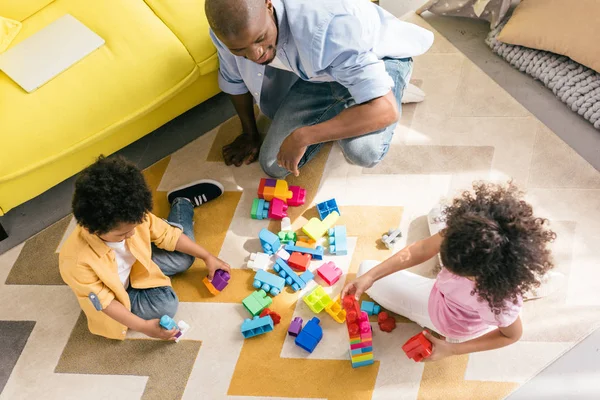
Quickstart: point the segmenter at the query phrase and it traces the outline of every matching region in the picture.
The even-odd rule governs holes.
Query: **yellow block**
[[[351,358],[352,362],[360,362],[370,360],[374,359],[373,358],[373,353],[371,352],[367,353],[365,353],[359,356]]]
[[[322,237],[337,221],[340,215],[335,211],[330,214],[322,221],[317,218],[311,218],[307,224],[302,227],[302,231],[313,240],[316,240]]]

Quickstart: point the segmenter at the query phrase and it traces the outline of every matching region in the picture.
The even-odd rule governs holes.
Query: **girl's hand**
[[[454,355],[453,348],[456,344],[446,342],[446,340],[436,338],[427,331],[423,331],[424,336],[432,343],[432,354],[428,357],[422,360],[424,362],[437,361],[453,355]]]
[[[214,273],[219,269],[223,270],[230,273],[230,268],[229,264],[226,263],[220,259],[216,257],[211,255],[205,261],[205,263],[208,269],[208,280],[212,280],[214,276]]]
[[[354,295],[357,301],[360,297],[360,296],[373,285],[374,281],[367,273],[354,281],[347,284],[344,288],[341,295],[341,300],[347,295]]]

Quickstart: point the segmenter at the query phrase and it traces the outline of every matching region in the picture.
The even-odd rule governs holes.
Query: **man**
[[[423,28],[400,21],[379,7],[366,0],[206,0],[206,12],[211,29],[211,36],[218,50],[220,65],[219,83],[222,90],[229,94],[242,123],[243,133],[223,149],[225,164],[238,166],[259,160],[264,172],[273,177],[282,178],[290,172],[297,176],[301,167],[318,152],[323,143],[337,140],[348,161],[367,168],[375,166],[386,154],[400,113],[401,99],[412,70],[412,57],[424,53],[433,43],[433,34]],[[253,99],[272,123],[262,145],[253,110]]]

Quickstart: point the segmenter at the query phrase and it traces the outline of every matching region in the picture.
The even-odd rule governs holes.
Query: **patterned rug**
[[[296,230],[315,213],[314,203],[336,197],[342,213],[340,223],[347,225],[349,255],[328,257],[348,274],[328,291],[337,295],[346,279],[352,279],[362,259],[385,259],[392,253],[377,242],[383,232],[398,225],[404,234],[399,247],[428,235],[425,215],[434,204],[479,179],[506,181],[512,177],[527,193],[538,214],[550,218],[558,237],[553,247],[558,270],[568,275],[568,285],[555,296],[525,304],[522,316],[526,328],[521,342],[500,350],[456,357],[433,363],[415,363],[404,356],[400,346],[420,328],[406,319],[397,316],[398,328],[390,334],[374,329],[374,365],[353,370],[347,355],[348,342],[346,329],[326,315],[321,316],[324,338],[312,354],[307,354],[286,337],[287,326],[294,316],[311,317],[312,313],[299,298],[315,284],[300,293],[285,291],[275,298],[272,308],[283,317],[273,332],[245,341],[238,330],[247,314],[240,301],[250,293],[253,273],[244,268],[249,253],[260,250],[257,232],[265,226],[278,231],[279,223],[251,220],[248,216],[261,174],[258,164],[240,168],[224,166],[219,149],[240,132],[240,123],[234,118],[144,171],[154,193],[156,215],[167,216],[166,190],[200,178],[218,179],[227,189],[222,199],[198,208],[195,215],[196,240],[234,266],[231,285],[217,297],[212,297],[200,282],[206,273],[200,261],[188,272],[172,280],[181,302],[177,317],[192,325],[192,330],[178,345],[155,341],[134,333],[121,343],[90,335],[72,292],[61,282],[57,266],[57,251],[74,226],[71,215],[0,257],[0,353],[5,364],[0,368],[2,399],[253,399],[502,399],[590,333],[600,322],[599,262],[600,174],[558,138],[437,32],[434,46],[426,55],[416,58],[413,82],[428,94],[424,103],[405,106],[388,157],[374,169],[363,169],[346,163],[338,146],[326,145],[311,163],[289,182],[308,189],[307,206],[289,209]],[[436,266],[430,263],[414,268],[419,273],[431,276]],[[421,18],[411,14],[406,19],[431,29]]]

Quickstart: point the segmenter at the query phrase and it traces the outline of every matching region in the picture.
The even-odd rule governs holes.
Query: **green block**
[[[282,231],[277,234],[279,238],[282,243],[287,244],[291,242],[296,242],[297,238],[297,236],[296,232],[288,231]]]
[[[267,294],[264,290],[259,290],[254,292],[247,297],[242,301],[243,306],[247,309],[249,313],[253,316],[259,315],[263,310],[272,304],[272,300]]]
[[[251,218],[253,219],[257,219],[257,215],[259,202],[259,199],[254,199],[252,204],[251,213]]]

